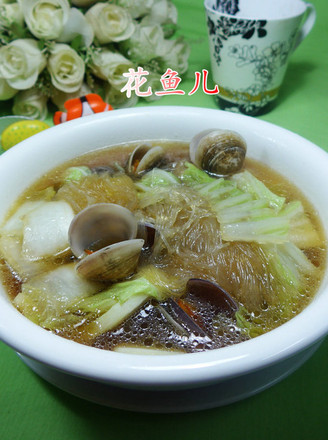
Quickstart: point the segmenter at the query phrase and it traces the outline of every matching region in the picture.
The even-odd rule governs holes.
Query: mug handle
[[[312,28],[315,22],[316,18],[316,12],[315,8],[312,4],[308,3],[306,3],[306,10],[305,15],[306,17],[304,22],[296,37],[296,39],[294,44],[293,51],[297,48],[306,36],[308,35]]]

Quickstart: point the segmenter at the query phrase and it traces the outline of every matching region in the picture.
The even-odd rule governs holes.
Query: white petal
[[[38,71],[34,71],[28,78],[18,77],[10,79],[8,79],[8,83],[11,87],[16,89],[19,90],[25,90],[30,88],[33,87],[37,80],[39,72]]]
[[[83,38],[83,44],[85,47],[89,47],[93,41],[94,35],[93,29],[86,19],[82,12],[75,8],[71,8],[69,14],[68,20],[64,26],[63,30],[60,36],[57,41],[66,43],[72,41],[76,36],[81,35]]]

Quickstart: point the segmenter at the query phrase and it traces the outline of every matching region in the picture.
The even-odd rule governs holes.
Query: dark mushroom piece
[[[137,234],[136,238],[143,239],[144,241],[143,249],[141,249],[145,252],[150,252],[155,242],[156,236],[158,233],[154,225],[148,222],[139,222],[138,225]]]
[[[190,337],[195,338],[203,343],[207,343],[211,342],[211,339],[207,333],[185,312],[174,299],[170,298],[165,301],[160,303],[158,307],[166,318],[183,334],[190,338]]]
[[[96,166],[92,168],[91,169],[92,172],[99,175],[108,174],[109,176],[113,176],[117,171],[113,168],[109,166],[105,166],[105,165],[103,166]]]
[[[239,307],[237,302],[223,289],[215,283],[207,280],[194,278],[188,280],[186,287],[186,293],[189,293],[196,297],[198,297],[205,300],[211,304],[215,307],[215,314],[223,313],[232,318],[237,311]]]

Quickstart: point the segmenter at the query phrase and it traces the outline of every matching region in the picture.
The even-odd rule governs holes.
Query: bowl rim
[[[316,343],[328,333],[328,321],[325,314],[328,309],[328,270],[325,275],[317,295],[305,309],[291,320],[270,332],[248,341],[215,350],[185,355],[148,356],[111,352],[89,347],[64,339],[41,328],[20,314],[12,305],[7,297],[0,295],[0,339],[19,353],[48,366],[77,376],[128,387],[191,387],[223,380],[258,370],[290,357]],[[40,150],[40,145],[57,133],[57,137],[64,137],[67,132],[84,127],[83,131],[106,124],[111,118],[115,120],[128,118],[137,116],[147,118],[157,114],[157,118],[170,114],[172,118],[177,114],[184,117],[196,117],[201,112],[204,118],[216,115],[223,120],[231,119],[245,124],[259,136],[267,130],[271,136],[286,137],[314,155],[319,160],[322,167],[328,167],[328,155],[318,146],[290,131],[265,121],[242,115],[198,107],[170,106],[158,106],[116,110],[112,112],[88,116],[87,120],[74,120],[41,132],[4,153],[0,159],[0,172],[19,158],[21,160],[32,152]],[[316,319],[317,325],[312,326]]]

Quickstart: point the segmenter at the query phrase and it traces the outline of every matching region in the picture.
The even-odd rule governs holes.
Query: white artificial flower
[[[24,19],[23,14],[20,6],[18,3],[4,4],[6,3],[0,3],[0,26],[8,27],[14,23],[16,23],[23,27],[24,23]]]
[[[78,55],[76,51],[66,44],[56,44],[52,50],[48,60],[48,70],[51,76],[51,81],[55,88],[66,93],[76,92],[82,86],[85,70],[85,65],[83,59]]]
[[[69,12],[68,19],[64,26],[62,31],[57,41],[65,43],[71,42],[74,38],[80,35],[82,38],[82,45],[85,47],[89,47],[93,41],[94,35],[93,29],[91,25],[87,22],[86,18],[81,11],[75,8],[71,8]]]
[[[13,88],[19,90],[24,90],[34,86],[40,73],[46,65],[46,59],[38,47],[37,41],[30,39],[17,39],[0,48],[0,78],[6,79],[9,85]]]
[[[40,39],[51,40],[55,40],[59,38],[69,17],[70,5],[68,0],[17,0],[21,6],[26,23],[31,33],[36,37]]]
[[[46,119],[47,113],[47,97],[43,95],[40,89],[35,88],[31,88],[31,89],[20,92],[14,97],[13,114],[18,115],[24,116],[35,119],[42,120]]]
[[[156,25],[145,26],[137,25],[134,33],[127,41],[122,44],[123,49],[131,60],[136,63],[146,63],[154,58],[163,56],[166,53],[167,49],[163,31],[160,25],[156,24]]]
[[[116,108],[128,108],[133,107],[137,104],[138,100],[138,96],[135,94],[131,94],[131,98],[128,98],[126,93],[122,92],[111,85],[111,84],[107,83],[105,87],[105,102],[109,103],[112,107]]]
[[[115,0],[115,4],[116,4],[129,11],[132,17],[133,18],[137,18],[142,17],[151,11],[152,8],[155,0]]]
[[[114,4],[104,3],[101,2],[96,4],[89,9],[85,15],[86,18],[92,27],[95,35],[101,44],[124,41],[130,37],[134,31],[135,26],[129,12],[123,8]]]
[[[167,47],[167,51],[162,57],[162,63],[165,68],[171,68],[172,70],[176,70],[180,75],[186,72],[188,68],[188,60],[190,53],[190,46],[181,38],[173,40],[166,40]]]
[[[141,25],[149,25],[158,23],[164,27],[165,31],[165,36],[169,36],[173,34],[177,24],[177,20],[178,16],[177,9],[174,4],[170,1],[166,0],[155,0],[154,4],[150,11],[141,21]],[[165,25],[172,25],[171,29]]]
[[[2,78],[0,78],[0,101],[5,101],[12,98],[18,91],[10,86],[6,80]]]
[[[121,88],[126,83],[126,79],[122,74],[128,72],[128,68],[133,68],[134,66],[132,62],[119,53],[111,51],[107,49],[102,49],[93,55],[91,67],[92,70],[95,75],[100,78],[106,80],[116,88]]]
[[[70,93],[66,93],[56,89],[53,90],[52,93],[51,101],[55,104],[58,109],[62,111],[66,111],[64,105],[66,101],[71,99],[80,97],[90,93],[92,93],[92,91],[88,85],[84,83],[83,83],[80,89],[79,88],[76,92]]]

